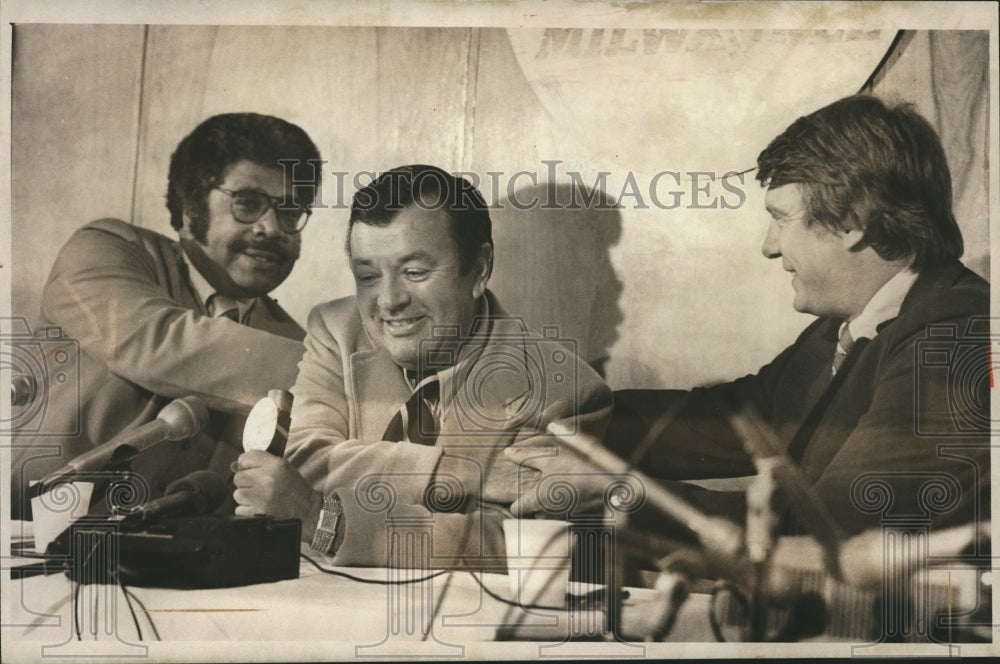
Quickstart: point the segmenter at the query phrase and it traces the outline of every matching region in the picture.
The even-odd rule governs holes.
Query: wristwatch
[[[317,527],[311,541],[311,548],[324,554],[332,554],[335,550],[334,546],[343,512],[342,503],[335,494],[324,497]]]

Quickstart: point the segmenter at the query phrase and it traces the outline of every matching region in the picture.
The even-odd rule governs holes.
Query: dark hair
[[[757,178],[766,188],[795,183],[802,185],[809,223],[815,221],[832,230],[863,230],[863,240],[854,250],[870,246],[885,260],[909,259],[913,270],[933,267],[962,256],[963,240],[952,209],[951,179],[943,147],[933,127],[908,104],[890,106],[870,95],[855,95],[840,100],[794,122],[759,154]]]
[[[408,206],[415,205],[428,210],[446,210],[451,222],[451,233],[458,247],[461,273],[466,274],[475,264],[484,243],[492,244],[492,225],[486,201],[472,183],[462,177],[450,174],[438,167],[425,165],[406,165],[384,172],[371,183],[354,193],[347,236],[347,251],[350,256],[350,233],[355,223],[377,226],[387,226],[397,214]]]
[[[213,116],[204,121],[182,140],[171,157],[168,178],[167,207],[171,215],[171,225],[178,230],[182,227],[185,211],[191,219],[191,229],[195,237],[203,241],[207,226],[207,196],[211,189],[223,181],[225,169],[238,161],[247,160],[267,168],[284,169],[279,160],[293,160],[295,177],[302,177],[303,172],[311,172],[311,177],[296,182],[296,194],[305,205],[311,204],[321,180],[320,154],[307,134],[298,126],[276,117],[251,113],[232,113]]]

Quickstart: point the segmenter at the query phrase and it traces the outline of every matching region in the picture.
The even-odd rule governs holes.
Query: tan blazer
[[[219,437],[239,444],[237,421],[271,388],[288,388],[293,384],[304,335],[302,328],[269,297],[259,298],[245,324],[209,317],[189,281],[179,244],[159,234],[115,219],[102,219],[80,228],[62,248],[43,292],[42,315],[46,325],[60,327],[26,351],[46,356],[51,380],[44,379],[39,402],[43,408],[21,427],[14,440],[12,472],[13,512],[18,515],[21,488],[89,449],[148,422],[171,400],[192,394],[203,398],[213,413],[206,434],[184,444],[166,443],[150,448],[132,467],[146,479],[151,496],[158,495],[169,481],[210,464]],[[62,365],[53,364],[55,358],[69,358]],[[55,379],[57,373],[69,378],[61,382]]]
[[[493,458],[506,446],[541,435],[544,414],[600,438],[611,412],[611,391],[590,367],[572,353],[569,342],[532,334],[520,319],[506,315],[493,294],[487,291],[491,316],[480,338],[486,343],[469,344],[455,366],[441,371],[440,433],[434,446],[381,440],[387,425],[412,392],[400,369],[385,351],[373,345],[365,331],[353,296],[317,306],[310,315],[305,351],[293,393],[295,398],[287,457],[316,489],[326,494],[336,492],[344,503],[347,527],[345,540],[336,554],[336,563],[377,566],[394,564],[386,558],[387,516],[424,518],[432,532],[432,567],[505,567],[501,524],[507,505],[450,505],[451,488],[461,490],[481,481]],[[462,477],[439,477],[433,472],[444,453],[462,458],[466,471]]]

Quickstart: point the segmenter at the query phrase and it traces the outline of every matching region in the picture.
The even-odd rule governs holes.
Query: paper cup
[[[76,520],[87,515],[94,486],[93,482],[76,481],[57,485],[51,490],[31,500],[35,552],[44,553],[47,546]]]
[[[565,521],[534,519],[504,519],[503,526],[507,555],[508,570],[512,593],[520,604],[560,608],[565,606],[570,570],[570,542],[569,523]]]

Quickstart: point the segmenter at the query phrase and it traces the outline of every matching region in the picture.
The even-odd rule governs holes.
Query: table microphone
[[[213,512],[221,505],[228,492],[227,484],[222,477],[212,471],[200,470],[191,473],[167,486],[164,496],[149,502],[134,515],[140,519],[146,520],[167,515],[199,516]]]
[[[553,421],[547,425],[548,432],[556,436],[575,453],[591,463],[596,468],[605,472],[617,474],[630,474],[642,484],[649,503],[665,514],[677,520],[695,534],[704,547],[722,558],[734,561],[739,559],[744,546],[743,528],[725,518],[707,515],[669,491],[656,481],[632,467],[625,461],[599,444],[595,439],[583,434],[570,431],[563,422]]]
[[[189,396],[173,401],[165,406],[154,420],[133,430],[121,433],[110,441],[100,445],[78,456],[59,469],[47,475],[43,480],[32,487],[31,496],[38,496],[55,484],[70,481],[79,474],[106,469],[113,460],[118,461],[122,450],[129,453],[126,459],[160,442],[186,440],[199,432],[208,424],[209,414],[205,404],[199,397]]]

